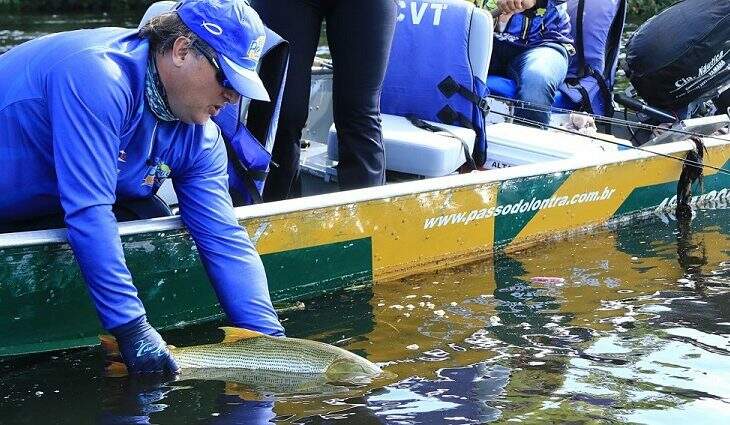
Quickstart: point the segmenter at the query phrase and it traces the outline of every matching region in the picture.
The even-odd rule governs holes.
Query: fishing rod
[[[631,145],[625,145],[614,141],[608,140],[560,127],[554,126],[496,111],[490,108],[489,112],[527,124],[534,126],[551,129],[575,135],[586,137],[590,139],[636,150],[671,159],[697,167],[708,168],[724,174],[730,175],[730,171],[720,167],[716,167],[692,160],[658,152]],[[637,123],[626,120],[598,116],[594,114],[584,113],[580,113],[589,116],[598,122],[612,124],[620,124],[630,128],[636,128],[654,131],[655,130],[661,130],[694,137],[701,137],[719,140],[727,142],[727,139],[709,136],[689,131],[677,129],[661,127],[643,123]],[[510,103],[517,103],[522,107],[523,105],[532,106],[533,108],[521,108],[523,109],[541,112],[550,112],[575,113],[575,111],[554,107],[546,107],[542,105],[535,105],[528,102],[516,100],[498,96],[490,96],[492,98]],[[490,11],[492,17],[496,22],[503,13],[498,9]]]
[[[567,109],[556,107],[548,107],[536,104],[526,101],[512,99],[500,96],[490,95],[490,97],[500,101],[514,104],[525,110],[537,112],[555,112],[569,114],[578,114],[591,117],[597,122],[609,124],[616,124],[639,129],[654,131],[659,130],[676,134],[706,138],[723,141],[729,141],[724,138],[703,134],[681,129],[669,128],[644,123],[640,123],[616,118],[602,116],[585,112],[579,112]]]
[[[712,136],[707,136],[697,133],[685,130],[663,127],[642,123],[637,123],[632,121],[619,119],[612,117],[605,117],[593,114],[581,112],[583,114],[592,117],[595,121],[600,123],[622,125],[630,129],[640,129],[652,131],[660,130],[682,135],[709,138],[718,140],[727,141],[727,140]],[[542,105],[536,105],[529,102],[506,98],[501,96],[489,95],[495,99],[519,104],[523,109],[541,112],[576,113],[574,111],[556,107],[546,107]],[[499,18],[504,13],[499,9],[494,9],[489,12],[496,23]],[[524,105],[531,106],[531,108],[522,107]],[[649,108],[647,104],[643,106]],[[630,132],[635,136],[633,131]]]
[[[574,135],[581,136],[600,142],[606,142],[618,146],[636,150],[671,159],[697,167],[704,168],[708,168],[716,171],[720,173],[730,175],[730,170],[705,164],[676,156],[662,153],[635,146],[621,144],[621,143],[582,133],[568,129],[543,123],[525,118],[517,117],[513,115],[492,110],[488,112],[508,118],[533,126],[546,128],[563,132]],[[727,139],[719,139],[727,142]],[[698,137],[705,137],[703,136],[695,136]]]

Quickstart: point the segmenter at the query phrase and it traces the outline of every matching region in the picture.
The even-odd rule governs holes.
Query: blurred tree
[[[679,0],[628,0],[629,11],[628,12],[630,21],[632,22],[639,23],[644,21],[672,4],[676,3]],[[474,4],[478,7],[484,7],[485,4],[490,10],[494,8],[494,4],[497,0],[465,0]]]
[[[0,10],[8,10],[24,12],[123,12],[142,11],[156,0],[117,0],[113,1],[105,0],[0,0]],[[633,22],[640,22],[647,19],[678,0],[629,0],[629,19]],[[493,0],[465,0],[479,7]]]

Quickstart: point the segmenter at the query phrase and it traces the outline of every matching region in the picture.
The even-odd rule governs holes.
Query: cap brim
[[[221,54],[219,54],[219,63],[226,77],[239,94],[247,98],[264,101],[270,101],[269,95],[260,78],[256,72],[242,67]]]

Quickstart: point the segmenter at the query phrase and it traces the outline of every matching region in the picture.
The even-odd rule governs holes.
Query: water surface
[[[14,14],[0,15],[0,54],[19,44],[47,34],[86,28],[111,27],[137,28],[142,15],[130,14],[77,14],[66,13],[62,14]],[[317,55],[324,58],[329,58],[329,50],[326,45],[325,29],[323,24]]]
[[[0,417],[3,423],[266,423],[423,423],[548,422],[727,423],[730,417],[730,229],[726,210],[700,211],[691,224],[680,226],[668,215],[507,255],[466,267],[375,285],[369,289],[338,294],[304,304],[306,308],[281,315],[288,335],[333,343],[371,359],[398,376],[365,386],[331,388],[312,394],[281,394],[263,393],[236,383],[209,381],[161,382],[106,378],[101,375],[103,360],[99,350],[76,351],[0,365]],[[168,342],[179,345],[209,342],[220,336],[212,324],[166,334]],[[563,277],[564,283],[536,283],[532,279],[539,276]]]
[[[492,422],[555,423],[631,422],[640,423],[730,423],[730,228],[727,209],[700,211],[691,224],[679,226],[671,216],[661,216],[613,230],[606,230],[499,257],[466,267],[379,284],[367,290],[343,293],[306,303],[304,309],[281,315],[288,335],[333,343],[374,360],[398,377],[355,388],[328,388],[312,394],[270,394],[230,382],[206,381],[161,382],[103,378],[103,359],[99,349],[68,352],[0,363],[0,424],[85,423],[307,423],[479,423]],[[105,26],[136,26],[137,18],[88,15],[0,16],[0,52],[42,34],[78,28]],[[214,323],[165,334],[170,343],[181,345],[211,342],[220,336]],[[538,283],[531,279],[539,276],[562,277],[565,283]]]
[[[47,34],[84,28],[91,28],[112,26],[132,28],[136,28],[140,17],[129,15],[84,14],[8,14],[0,16],[0,54],[19,44]]]

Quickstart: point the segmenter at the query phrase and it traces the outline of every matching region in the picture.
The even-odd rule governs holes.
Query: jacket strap
[[[487,98],[481,98],[474,93],[473,91],[459,83],[451,76],[448,76],[438,84],[438,88],[445,97],[450,98],[457,93],[472,103],[485,114],[489,112],[489,108]]]
[[[578,64],[578,73],[577,78],[583,78],[586,74],[586,67],[583,25],[584,21],[585,0],[578,0],[576,19],[576,38],[575,42]]]
[[[232,164],[237,175],[245,187],[251,197],[254,204],[258,204],[264,202],[260,193],[259,193],[254,181],[255,179],[262,180],[266,179],[267,173],[265,172],[253,172],[246,167],[239,158],[228,138],[222,135],[225,144],[227,153],[229,160]]]
[[[429,123],[418,118],[413,115],[407,115],[406,117],[412,124],[418,128],[436,133],[445,133],[459,141],[461,144],[464,152],[466,163],[472,171],[477,169],[476,164],[469,150],[468,143],[460,137],[448,129],[435,125]]]

